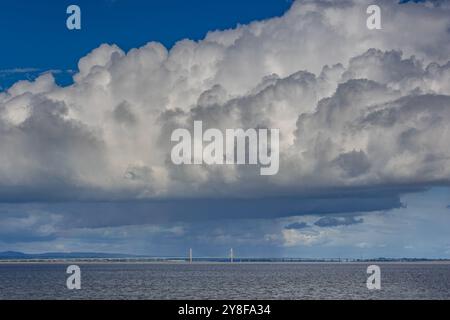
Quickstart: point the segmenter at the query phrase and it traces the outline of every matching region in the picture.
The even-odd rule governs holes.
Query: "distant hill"
[[[113,258],[134,258],[139,256],[135,256],[127,254],[102,253],[82,252],[70,252],[66,253],[58,252],[54,252],[35,254],[31,254],[19,252],[11,251],[7,251],[5,252],[0,252],[0,260],[9,260],[32,259],[85,259],[98,258],[102,259]]]

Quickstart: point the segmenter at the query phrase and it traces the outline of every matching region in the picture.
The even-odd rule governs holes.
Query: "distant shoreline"
[[[40,259],[38,260],[0,260],[0,265],[8,265],[21,264],[25,265],[38,264],[52,264],[56,265],[79,264],[141,264],[178,265],[196,265],[219,264],[226,264],[230,265],[239,264],[343,264],[351,264],[356,265],[361,264],[365,265],[369,263],[380,264],[437,264],[450,265],[450,260],[375,260],[341,261],[313,260],[308,260],[302,261],[298,260],[294,261],[285,261],[275,260],[271,261],[263,260],[247,260],[247,259],[240,261],[238,260],[233,262],[227,261],[203,260],[190,262],[187,260],[178,260],[174,259],[162,260],[140,260],[131,259],[127,260],[101,259],[49,259]]]

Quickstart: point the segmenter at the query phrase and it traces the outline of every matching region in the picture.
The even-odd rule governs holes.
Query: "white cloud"
[[[203,41],[182,40],[169,51],[160,44],[153,42],[125,53],[115,45],[102,45],[80,60],[74,84],[66,88],[56,85],[51,74],[45,74],[33,82],[21,81],[0,96],[0,198],[39,199],[67,198],[72,199],[147,199],[181,197],[261,196],[282,194],[307,195],[313,190],[343,190],[350,187],[448,183],[450,176],[450,151],[448,147],[450,115],[450,57],[449,8],[419,4],[398,5],[391,1],[381,1],[384,29],[376,31],[366,29],[367,0],[337,2],[325,1],[297,1],[283,17],[257,22],[230,30],[209,33]],[[194,120],[202,120],[208,126],[220,128],[268,127],[281,129],[281,168],[279,176],[260,177],[257,170],[245,167],[176,167],[170,164],[170,133],[175,128],[192,126]]]

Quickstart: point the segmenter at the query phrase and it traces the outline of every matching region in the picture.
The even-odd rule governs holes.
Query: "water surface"
[[[66,269],[69,264],[0,264],[0,299],[450,299],[450,264],[438,263],[384,263],[380,264],[382,287],[381,291],[369,291],[366,286],[367,275],[365,270],[369,264],[285,263],[217,264],[148,263],[121,264],[106,263],[102,264],[79,264],[82,274],[82,290],[68,290],[66,286]]]

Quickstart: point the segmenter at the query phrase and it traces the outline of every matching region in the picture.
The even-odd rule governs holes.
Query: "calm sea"
[[[0,299],[450,299],[450,264],[429,263],[419,264],[378,264],[381,268],[381,291],[369,291],[366,287],[367,274],[366,269],[369,264],[313,264],[301,263],[269,264],[160,264],[80,264],[82,290],[67,290],[66,285],[67,275],[65,271],[68,265],[60,264],[0,264]]]

